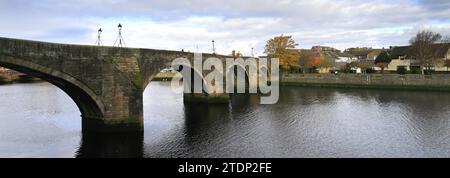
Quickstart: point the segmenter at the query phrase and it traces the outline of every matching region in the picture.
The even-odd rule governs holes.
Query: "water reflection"
[[[58,89],[49,84],[36,84],[0,86],[0,95],[7,103],[0,103],[1,122],[0,127],[0,157],[176,157],[317,157],[450,157],[450,93],[383,90],[339,89],[282,87],[278,105],[260,105],[258,95],[233,95],[229,104],[215,105],[184,103],[182,94],[174,94],[170,89],[170,83],[153,82],[144,93],[144,122],[145,132],[141,134],[81,134],[81,123],[78,110],[72,100]]]
[[[79,149],[77,152],[76,157],[81,158],[96,158],[100,157],[105,158],[139,158],[143,157],[143,133],[117,133],[113,134],[109,133],[83,133],[81,144]]]
[[[192,136],[199,135],[196,133],[203,132],[208,132],[208,129],[214,127],[214,123],[218,121],[214,118],[229,118],[229,113],[228,104],[222,104],[210,105],[202,103],[185,103],[184,109],[185,131],[187,138],[191,138]]]

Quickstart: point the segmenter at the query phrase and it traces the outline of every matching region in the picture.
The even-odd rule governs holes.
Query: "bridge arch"
[[[202,94],[207,95],[208,95],[208,87],[203,75],[202,72],[195,69],[188,65],[175,65],[177,66],[173,66],[175,70],[181,74],[183,74],[184,73],[180,71],[187,70],[188,70],[191,76],[190,77],[184,76],[182,76],[183,82],[183,86],[189,88],[192,95],[193,93],[194,95],[194,85],[193,85],[196,80],[200,80],[202,83]],[[190,78],[190,81],[186,81],[187,78]]]
[[[237,89],[238,91],[237,85],[239,81],[238,79],[239,77],[239,73],[243,73],[245,78],[244,79],[244,83],[240,83],[241,85],[244,84],[245,86],[245,92],[248,93],[249,91],[250,85],[251,85],[256,82],[257,82],[258,79],[256,77],[256,81],[252,81],[251,77],[254,77],[248,72],[251,70],[255,70],[257,74],[258,73],[258,69],[251,65],[247,65],[247,66],[237,63],[235,63],[232,65],[227,67],[225,71],[226,78],[232,78],[233,80],[234,85],[230,85],[230,87],[232,86],[235,88],[229,88],[229,90],[236,92]],[[229,87],[227,83],[227,87]]]
[[[56,86],[65,92],[75,102],[79,109],[81,113],[82,119],[99,119],[103,118],[104,109],[104,105],[95,93],[88,87],[83,83],[77,79],[69,75],[57,70],[51,69],[47,67],[34,63],[27,61],[17,57],[13,57],[5,55],[0,55],[0,66],[2,66],[31,76],[39,78],[48,82]]]

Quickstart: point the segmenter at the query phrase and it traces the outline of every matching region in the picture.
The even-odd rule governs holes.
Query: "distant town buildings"
[[[379,49],[375,49],[371,47],[363,47],[349,48],[343,51],[341,51],[335,48],[327,46],[312,46],[311,49],[290,49],[298,51],[300,55],[299,59],[300,67],[299,72],[314,73],[328,73],[344,69],[354,73],[364,73],[370,70],[373,72],[384,70],[394,73],[399,70],[412,71],[421,71],[423,64],[418,60],[411,57],[412,56],[410,46],[402,46]],[[432,47],[437,57],[435,65],[431,67],[432,70],[438,72],[443,71],[447,71],[450,66],[450,43],[440,43],[434,45]],[[383,65],[376,65],[376,60],[381,53],[387,53],[389,57],[389,61]],[[332,60],[332,66],[329,65],[330,61],[323,65],[324,60]]]
[[[326,51],[331,52],[339,52],[341,51],[332,47],[324,46],[313,46],[311,49],[311,50],[315,51],[319,51],[328,52]]]
[[[0,75],[12,74],[19,73],[15,71],[4,67],[0,67]]]
[[[407,71],[414,71],[421,70],[421,64],[420,60],[414,58],[412,54],[412,50],[410,46],[401,46],[397,47],[393,47],[390,51],[390,57],[391,61],[388,65],[387,71],[396,71],[403,67]],[[433,54],[435,54],[436,60],[435,58],[436,64],[430,68],[435,71],[448,71],[448,67],[450,67],[449,59],[450,61],[450,43],[443,43],[439,44],[433,44],[432,46]]]
[[[363,47],[361,48],[350,48],[345,50],[344,52],[350,54],[355,57],[359,60],[375,60],[378,55],[384,50],[382,49],[374,49],[370,47]]]
[[[306,49],[291,49],[296,50],[300,53],[300,72],[317,73],[327,73],[335,71],[342,70],[349,67],[350,69],[356,73],[361,73],[363,70],[355,65],[350,67],[349,66],[354,63],[375,63],[375,60],[381,52],[386,51],[383,49],[374,49],[370,47],[355,48],[351,48],[347,49],[342,52],[335,48],[327,46],[312,46],[310,50]],[[375,67],[374,70],[380,70]]]
[[[0,83],[7,82],[9,82],[21,79],[23,78],[28,77],[28,75],[12,70],[4,67],[0,67]]]

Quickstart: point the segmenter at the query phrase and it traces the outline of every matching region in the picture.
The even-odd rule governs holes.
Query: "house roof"
[[[347,52],[354,56],[358,57],[359,58],[364,58],[376,56],[380,54],[383,50],[383,49],[364,48],[358,48],[351,50],[347,50]]]
[[[397,47],[394,47],[391,52],[390,54],[390,58],[393,59],[398,59],[400,55],[401,56],[405,56],[407,57],[411,56],[412,52],[411,46],[401,46]],[[450,48],[450,43],[440,43],[436,44],[433,44],[433,47],[435,55],[441,58],[444,58]]]
[[[335,59],[337,59],[341,57],[349,57],[347,58],[355,57],[351,54],[346,52],[337,52],[327,51],[326,54],[327,54],[331,57]]]
[[[437,47],[433,48],[436,50],[434,51],[436,55],[437,56],[441,58],[445,58],[450,48],[450,43],[441,43],[439,44],[433,44]]]
[[[391,52],[390,54],[390,58],[393,59],[398,59],[400,55],[401,56],[406,56],[411,53],[408,51],[410,50],[410,46],[397,46],[399,47],[394,47]]]
[[[341,53],[337,53],[338,56],[341,57],[354,57],[352,54],[345,52]]]
[[[360,51],[355,51],[351,52],[353,55],[358,56],[366,56],[372,51],[370,50],[358,50]]]
[[[374,49],[368,53],[369,57],[370,55],[373,56],[378,56],[381,52],[385,51],[382,49]]]

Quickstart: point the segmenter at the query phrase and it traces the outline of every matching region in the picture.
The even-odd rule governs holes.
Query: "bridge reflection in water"
[[[246,106],[259,104],[259,97],[255,95],[241,94],[232,95],[232,101],[228,104],[214,104],[214,105],[203,103],[184,103],[183,112],[184,110],[184,143],[189,147],[194,147],[203,134],[212,133],[219,133],[215,124],[217,122],[216,118],[227,118],[232,119],[232,108],[236,108],[235,112],[240,112],[239,109],[246,108]],[[137,158],[146,157],[144,151],[144,133],[83,133],[81,143],[76,155],[77,158],[128,158],[126,157]],[[216,135],[216,137],[220,137],[220,135]]]
[[[144,136],[143,133],[84,133],[82,136],[82,141],[79,149],[76,154],[76,157],[81,158],[95,158],[99,157],[106,158],[139,158],[143,157],[143,140]]]

